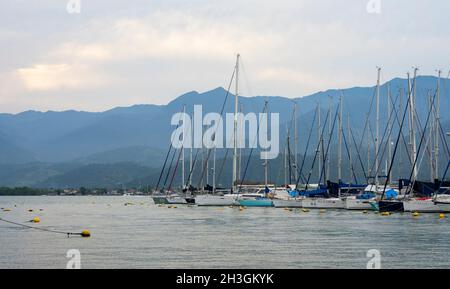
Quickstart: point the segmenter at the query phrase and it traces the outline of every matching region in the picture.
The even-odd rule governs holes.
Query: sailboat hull
[[[195,198],[195,203],[199,206],[231,206],[238,205],[234,197],[226,196],[204,195],[200,195]]]
[[[404,212],[404,209],[403,202],[399,201],[379,201],[378,204],[378,210],[381,212]]]
[[[427,213],[440,212],[441,210],[439,206],[434,203],[432,199],[428,199],[430,200],[411,200],[405,201],[403,202],[404,210],[404,211],[409,212],[420,212]]]
[[[347,198],[345,202],[346,208],[348,210],[372,210],[371,200],[363,199],[357,199]]]
[[[154,196],[156,197],[152,197],[152,198],[154,202],[154,204],[159,205],[164,204],[168,204],[168,202],[167,197],[159,196]]]
[[[272,201],[273,200],[265,199],[239,199],[238,202],[240,206],[247,207],[273,207],[274,205]]]
[[[327,199],[323,198],[306,198],[302,200],[302,207],[304,208],[317,209],[345,209],[346,207],[345,202],[342,200],[338,198],[331,198]]]
[[[300,200],[290,200],[272,199],[274,207],[279,208],[302,208],[302,201]]]

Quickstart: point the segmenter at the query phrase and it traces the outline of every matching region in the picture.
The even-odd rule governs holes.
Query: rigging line
[[[420,168],[422,164],[422,162],[426,154],[424,153],[426,152],[424,152],[421,157],[419,162],[418,167]],[[428,146],[430,141],[433,137],[428,136],[426,141],[425,146]],[[417,180],[417,178],[414,178],[414,180],[411,184],[411,187],[414,188],[414,186]],[[414,193],[414,189],[412,192]]]
[[[172,156],[170,164],[164,181],[162,189],[164,191],[165,188],[171,171],[172,169],[173,162],[176,154],[176,150],[174,150]]]
[[[71,235],[77,235],[82,236],[83,234],[84,233],[79,233],[67,232],[55,230],[48,229],[35,227],[23,224],[16,222],[11,221],[0,218],[0,222],[1,221],[19,226],[25,227],[26,228],[38,230],[48,232],[60,234],[64,234],[68,236],[68,237]]]
[[[227,89],[227,94],[226,92],[225,98],[222,104],[221,111],[220,115],[223,116],[223,115],[229,95],[233,80],[235,78],[236,72],[238,68],[239,67],[235,66]],[[212,149],[208,147],[207,151],[207,155],[206,160],[203,165],[202,171],[198,185],[199,186],[203,181],[204,177],[208,164],[210,156]],[[221,117],[218,122],[215,129],[213,136],[214,142],[214,146],[216,146],[216,137],[217,131],[221,122],[222,117]],[[238,136],[234,136],[235,139]]]
[[[353,133],[353,130],[350,126],[350,132],[353,142],[355,146],[355,150],[356,150],[359,161],[364,175],[364,179],[365,177],[366,181],[368,181],[367,176],[363,163],[360,153],[360,151],[358,149],[355,137]]]
[[[346,138],[345,133],[341,134],[343,135],[344,144],[346,148],[346,150],[350,165],[352,173],[355,183],[356,184],[358,184],[358,181],[355,172],[354,167],[351,156],[351,153],[348,146]]]
[[[334,132],[336,121],[338,117],[340,108],[340,105],[338,105],[334,118],[331,131],[330,138],[330,139],[327,145],[326,153],[325,158],[329,157],[328,156],[330,146],[331,142]],[[325,166],[322,166],[321,173],[319,179],[319,185],[321,179],[324,174],[325,170]],[[323,145],[323,134],[321,138],[322,140],[322,147]],[[324,125],[324,130],[326,125],[327,119]],[[309,184],[309,180],[308,178],[308,182]],[[329,113],[326,114],[329,115]]]
[[[383,199],[387,188],[387,186],[390,181],[390,177],[395,159],[397,152],[398,146],[402,132],[406,116],[408,109],[409,103],[407,102],[405,106],[401,123],[399,129],[398,135],[396,140],[396,144],[394,150],[387,175],[386,181],[384,185],[383,192],[381,197],[381,201]],[[411,91],[408,96],[409,97],[411,97]]]
[[[298,176],[297,180],[296,181],[296,186],[295,188],[297,191],[300,180],[301,177],[303,176],[304,180],[303,179],[304,183],[306,180],[303,175],[303,174],[303,170],[307,154],[307,153],[309,149],[311,138],[313,130],[317,115],[318,108],[318,104],[317,106],[317,110],[316,108],[313,119],[308,137],[306,146],[302,161],[302,162]]]
[[[366,133],[368,126],[370,130],[370,123],[369,121],[370,115],[373,109],[375,97],[376,95],[376,90],[374,90],[372,98],[370,104],[369,108],[369,112],[366,115],[365,125],[364,128],[363,133],[361,137],[361,140],[359,146],[359,150],[361,150],[363,143],[365,135],[365,133]],[[373,139],[373,134],[372,137]]]
[[[433,108],[437,92],[438,91],[436,91],[433,97],[428,114],[424,129],[424,131],[426,131],[428,126],[431,114],[431,112]],[[417,152],[417,155],[421,154],[420,153],[424,138],[425,134],[424,132],[421,137],[421,138]],[[409,180],[410,182],[414,173],[414,169],[416,166],[418,158],[416,156],[410,175]],[[412,188],[410,187],[408,187],[408,190],[407,192],[409,195]]]
[[[198,156],[200,149],[196,149],[196,153],[193,160],[192,167],[192,168],[189,173],[187,181],[185,185],[185,187],[189,187],[188,186],[191,180],[193,172],[194,171]]]
[[[178,168],[181,157],[183,150],[184,147],[182,146],[179,152],[178,157],[175,168],[174,168],[170,183],[169,184],[168,191],[170,192],[172,187],[175,176]]]
[[[404,132],[401,132],[401,136],[403,141],[403,143],[406,149],[405,150],[409,164],[411,165],[412,163],[409,149],[408,144],[403,133]],[[392,105],[393,112],[398,126],[400,127],[400,120],[398,116],[398,111],[396,107],[397,106]],[[393,101],[391,97],[391,104],[393,104]],[[401,91],[398,93],[402,93]],[[408,101],[407,102],[408,104]]]
[[[329,115],[327,112],[327,114],[324,125],[323,126],[319,141],[319,142],[316,148],[315,154],[312,165],[309,172],[306,184],[305,190],[309,189],[308,188],[309,182],[317,159],[317,155],[320,154],[320,149],[321,141],[323,138],[326,126],[326,125],[328,122]],[[320,176],[319,181],[320,183],[320,180],[322,176]],[[338,110],[340,107],[340,105],[338,105]]]
[[[166,155],[163,167],[160,173],[159,177],[155,190],[155,192],[157,192],[163,175],[164,173],[165,168],[167,164],[168,159],[170,155],[170,153],[173,147],[173,143],[174,137],[173,135],[172,137],[169,149]],[[177,130],[179,127],[179,123],[177,126]],[[182,110],[183,112],[183,109]],[[181,121],[181,118],[180,119]]]
[[[248,169],[252,156],[254,149],[255,145],[256,147],[257,140],[259,133],[260,126],[260,122],[258,122],[257,131],[257,133],[254,140],[254,144],[251,149],[246,164],[245,168],[244,173],[241,180],[240,187],[238,190],[238,192],[240,188],[242,188]],[[267,111],[267,102],[264,106],[263,113],[266,113]]]
[[[383,134],[380,144],[384,144],[384,149],[381,156],[381,159],[383,159],[385,150],[387,145],[389,145],[386,141],[385,143],[386,135],[387,131],[389,130],[390,132],[388,136],[387,134],[388,139],[391,135],[393,128],[393,122],[391,126],[391,120],[393,116],[393,115],[392,111],[391,113],[386,124]],[[375,160],[379,158],[381,150],[378,150],[377,154],[375,156]],[[371,171],[374,170],[374,169],[376,165],[376,161],[372,164]],[[378,166],[376,173],[376,175],[380,172],[381,166]],[[393,105],[395,107],[396,104],[398,99],[398,95]]]

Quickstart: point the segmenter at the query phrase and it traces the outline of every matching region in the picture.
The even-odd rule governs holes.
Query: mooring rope
[[[89,231],[87,231],[87,230],[80,233],[67,232],[42,228],[35,227],[24,224],[11,221],[0,218],[0,221],[27,228],[32,229],[48,232],[67,235],[67,237],[70,237],[72,235],[76,235],[84,237],[89,237],[90,235]]]

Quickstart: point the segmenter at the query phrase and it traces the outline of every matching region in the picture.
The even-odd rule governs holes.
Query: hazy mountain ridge
[[[86,184],[96,184],[89,174],[96,175],[99,184],[107,184],[107,181],[115,182],[122,177],[122,183],[133,183],[136,179],[154,178],[153,168],[161,167],[173,128],[169,123],[173,114],[182,110],[185,104],[187,112],[191,112],[194,104],[203,104],[203,114],[220,111],[226,92],[223,88],[217,88],[203,93],[194,91],[184,94],[165,105],[146,104],[115,108],[102,112],[87,112],[70,110],[59,112],[50,111],[46,112],[28,111],[17,114],[0,114],[0,165],[0,169],[9,171],[0,173],[0,185],[5,184],[10,185],[21,184],[45,186],[55,185],[62,186],[76,183],[73,176],[90,178]],[[375,91],[375,87],[356,87],[339,90],[333,89],[294,99],[277,96],[269,96],[239,97],[245,112],[262,112],[265,101],[269,102],[270,112],[280,112],[280,131],[282,146],[285,138],[285,128],[292,118],[293,100],[298,103],[300,133],[300,153],[304,147],[317,104],[320,102],[322,125],[325,120],[331,98],[334,115],[341,93],[344,97],[344,115],[350,114],[355,135],[359,138]],[[420,116],[424,117],[427,112],[429,94],[433,95],[436,88],[437,78],[429,76],[418,77],[416,107]],[[388,83],[391,89],[392,99],[402,94],[402,105],[406,104],[406,79],[396,78],[381,86],[381,117],[383,122],[387,116],[387,104],[386,97]],[[442,79],[442,90],[441,95],[442,121],[444,128],[450,130],[450,115],[445,113],[445,109],[450,107],[449,91],[450,81]],[[225,112],[234,112],[234,95],[229,94]],[[318,128],[313,126],[313,138],[312,147],[316,145]],[[149,169],[153,172],[145,174],[143,172]],[[109,180],[108,173],[115,176]],[[130,176],[127,170],[137,175]],[[26,163],[33,163],[27,167]]]

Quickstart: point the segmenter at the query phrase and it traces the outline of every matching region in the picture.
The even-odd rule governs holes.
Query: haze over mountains
[[[27,111],[17,114],[0,114],[0,186],[75,187],[79,186],[100,187],[113,187],[119,184],[152,184],[164,159],[173,128],[170,124],[171,115],[180,111],[184,104],[190,112],[194,104],[203,104],[203,113],[219,112],[227,92],[221,87],[204,93],[190,92],[176,98],[167,105],[137,105],[129,107],[117,108],[103,112],[80,112],[76,111],[48,112]],[[269,102],[270,112],[280,112],[281,133],[292,118],[293,100],[297,102],[299,111],[300,137],[300,148],[304,147],[317,103],[321,104],[324,119],[331,99],[335,110],[341,93],[344,97],[344,115],[350,114],[352,128],[359,138],[376,88],[372,87],[355,87],[350,89],[324,91],[308,96],[293,99],[275,96],[240,97],[245,112],[261,112],[265,101]],[[425,121],[428,105],[428,96],[435,94],[437,78],[429,76],[422,76],[417,78],[417,112]],[[407,80],[396,78],[381,86],[381,119],[387,119],[387,87],[390,86],[392,98],[402,95],[402,104],[405,105]],[[450,117],[446,112],[450,107],[450,80],[441,79],[441,98],[442,122],[445,129],[450,129]],[[230,95],[226,105],[226,112],[234,112],[233,95]]]

